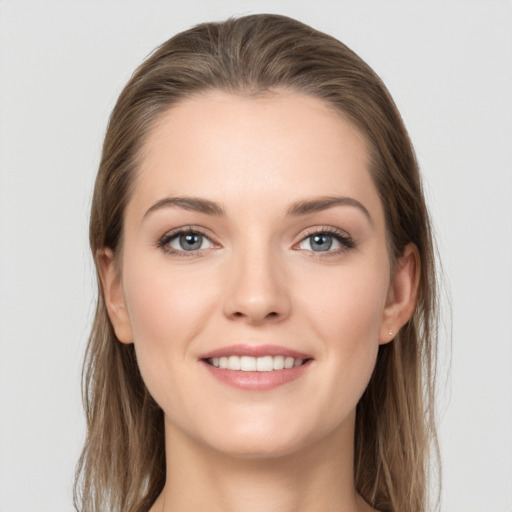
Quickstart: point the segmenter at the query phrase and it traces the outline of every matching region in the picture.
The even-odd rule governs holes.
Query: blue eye
[[[158,246],[162,248],[165,252],[173,254],[198,251],[201,250],[213,248],[214,246],[213,242],[203,234],[193,231],[182,231],[166,235],[159,241]]]
[[[300,242],[299,247],[301,249],[316,252],[337,252],[348,249],[353,248],[354,244],[351,238],[347,235],[339,233],[323,232],[317,232],[306,237]]]
[[[191,251],[201,249],[203,244],[203,236],[199,234],[195,233],[189,233],[187,234],[182,234],[176,237],[169,245],[174,248],[183,250],[187,251]]]
[[[334,240],[332,236],[324,234],[319,234],[308,237],[310,248],[315,251],[327,251],[331,249],[333,245]]]

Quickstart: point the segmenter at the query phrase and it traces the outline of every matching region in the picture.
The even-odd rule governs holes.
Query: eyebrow
[[[373,225],[373,220],[367,208],[361,203],[355,199],[348,197],[335,197],[329,196],[327,197],[323,197],[307,200],[300,201],[291,205],[287,212],[287,216],[298,216],[323,211],[338,206],[348,206],[355,207],[362,211],[372,225]]]
[[[286,212],[286,216],[299,216],[322,211],[338,206],[348,206],[355,207],[362,211],[372,225],[373,223],[372,217],[366,207],[361,203],[355,199],[348,197],[334,197],[328,196],[323,197],[299,201],[291,205]],[[149,208],[144,215],[144,219],[153,212],[162,209],[172,207],[176,207],[213,216],[225,216],[225,211],[219,204],[206,199],[194,197],[167,197],[158,201]]]
[[[159,200],[154,204],[145,212],[144,217],[145,218],[151,213],[157,210],[170,207],[176,207],[191,211],[198,212],[214,216],[224,216],[225,213],[221,206],[214,202],[205,199],[192,197],[169,197]]]

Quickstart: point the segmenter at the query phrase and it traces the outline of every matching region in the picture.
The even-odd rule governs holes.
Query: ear
[[[396,335],[401,327],[403,327],[411,317],[415,309],[420,273],[420,261],[418,249],[412,242],[406,246],[402,255],[398,260],[396,270],[389,288],[380,331],[379,344],[384,344],[390,342]]]
[[[104,248],[97,251],[97,260],[103,291],[104,298],[110,320],[113,326],[117,337],[120,342],[128,344],[133,342],[133,337],[129,315],[125,302],[121,274],[116,263],[112,250],[108,248]]]

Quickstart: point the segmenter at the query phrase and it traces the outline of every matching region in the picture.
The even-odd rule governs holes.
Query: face
[[[353,435],[355,409],[374,368],[379,343],[390,341],[389,330],[404,324],[405,291],[391,278],[383,209],[368,169],[369,159],[365,140],[356,129],[320,100],[302,94],[281,91],[254,99],[214,91],[188,99],[171,108],[157,123],[144,147],[142,163],[125,215],[123,248],[118,269],[108,251],[104,254],[102,272],[109,312],[120,342],[135,343],[138,364],[149,391],[164,411],[167,430],[226,453],[250,457],[290,453],[326,439]]]

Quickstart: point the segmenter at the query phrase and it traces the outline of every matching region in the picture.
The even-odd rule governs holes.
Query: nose
[[[286,270],[278,257],[269,250],[255,251],[246,249],[230,262],[228,283],[223,306],[225,315],[232,320],[244,321],[252,325],[256,325],[271,322],[281,322],[289,316],[291,308],[291,304],[286,281]]]

